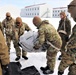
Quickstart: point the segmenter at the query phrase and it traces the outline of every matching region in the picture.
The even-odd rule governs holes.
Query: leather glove
[[[6,65],[2,65],[2,69],[7,69],[8,68],[8,64]]]
[[[2,65],[2,71],[3,75],[9,75],[8,69],[8,65]]]

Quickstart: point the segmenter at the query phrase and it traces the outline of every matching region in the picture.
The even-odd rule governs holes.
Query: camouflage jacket
[[[2,62],[0,62],[2,65],[6,65],[9,64],[10,58],[9,60],[8,48],[6,42],[2,33],[0,29],[0,61]]]
[[[76,25],[75,25],[72,30],[72,34],[69,40],[67,45],[67,49],[71,49],[76,48]]]
[[[38,43],[34,46],[39,46],[40,47],[43,43],[48,41],[54,45],[55,47],[60,48],[62,44],[61,38],[55,28],[50,24],[49,23],[47,20],[46,20],[42,21],[43,22],[39,25],[38,29],[39,27],[38,32]]]
[[[4,32],[3,27],[1,21],[0,24],[0,28],[3,34],[4,34]]]
[[[62,30],[66,32],[66,35],[68,38],[71,33],[71,24],[69,19],[67,18],[63,20],[61,19],[59,22],[59,26],[57,31],[60,32],[58,31]]]
[[[16,36],[14,37],[17,41],[18,40],[20,36],[24,34],[24,31],[28,31],[31,30],[29,26],[25,23],[22,23],[22,26],[20,27],[16,25],[16,22],[13,28],[13,34]]]
[[[13,18],[12,19],[12,16],[10,20],[4,19],[2,23],[3,29],[5,28],[5,34],[8,35],[12,35],[12,30],[14,23],[15,22]]]

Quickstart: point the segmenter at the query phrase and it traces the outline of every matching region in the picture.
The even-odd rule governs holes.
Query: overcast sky
[[[72,0],[0,0],[0,7],[8,5],[12,5],[17,7],[20,8],[24,8],[26,6],[37,4],[43,3],[47,3],[48,4],[52,7],[59,7],[64,6],[64,7],[68,5]]]

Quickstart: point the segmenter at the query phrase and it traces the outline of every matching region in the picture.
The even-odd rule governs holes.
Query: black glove
[[[46,48],[47,50],[50,46],[50,45],[46,43],[44,45]]]
[[[66,42],[70,41],[69,40],[69,37],[67,35],[65,38]]]
[[[18,41],[18,46],[22,47],[19,42]]]
[[[58,75],[63,75],[65,73],[63,72],[58,71]]]
[[[9,75],[8,69],[8,65],[2,65],[2,71],[3,75]]]

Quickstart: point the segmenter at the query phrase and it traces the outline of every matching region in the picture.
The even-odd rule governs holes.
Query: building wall
[[[46,18],[47,17],[51,17],[50,13],[51,15],[50,11],[50,7],[48,7],[48,5],[44,3],[45,4],[40,4],[36,5],[28,6],[22,9],[21,10],[21,14],[20,12],[21,17],[31,17],[38,16]],[[49,12],[48,13],[48,11],[49,11]]]
[[[46,5],[40,6],[40,17],[47,18],[53,17],[51,15],[51,10],[50,5],[49,7],[46,3]]]
[[[39,6],[36,6],[32,7],[21,9],[21,14],[20,12],[21,17],[32,17],[36,15],[39,15]]]
[[[70,17],[70,14],[68,12],[67,7],[61,7],[57,8],[53,8],[52,15],[53,18],[59,18],[60,16],[60,12],[62,11],[66,13],[67,17]]]
[[[67,17],[70,17],[70,14],[68,12],[67,7],[63,7],[51,8],[48,4],[44,3],[43,4],[39,4],[28,6],[24,7],[26,8],[21,9],[21,11],[20,16],[23,17],[30,17],[30,18],[35,16],[39,16],[43,18],[52,18],[50,17],[55,18],[60,18],[60,12],[63,11],[66,13]]]

